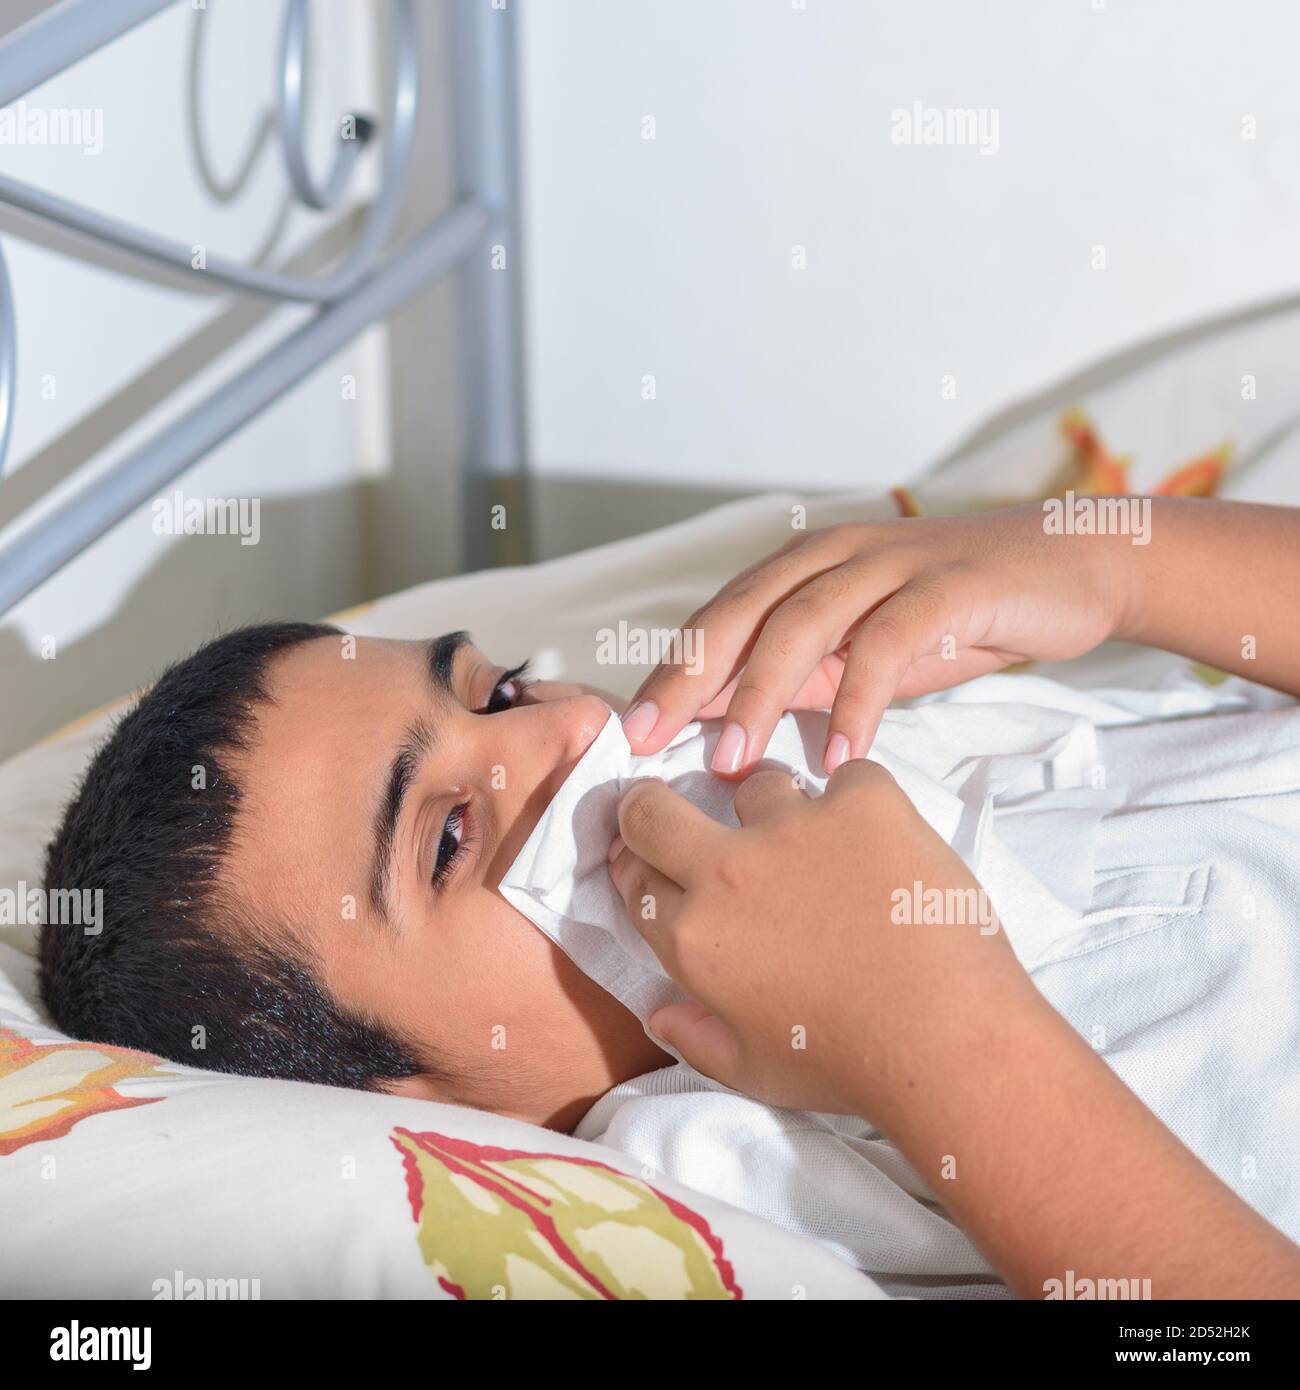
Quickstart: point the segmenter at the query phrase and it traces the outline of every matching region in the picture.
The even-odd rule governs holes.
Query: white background
[[[532,466],[544,475],[635,477],[659,483],[847,487],[904,481],[996,408],[1133,339],[1296,284],[1300,249],[1300,6],[1274,0],[892,0],[561,0],[523,5]],[[891,112],[919,101],[926,106],[997,109],[999,152],[891,144]],[[807,270],[791,270],[792,246],[807,247]],[[643,375],[656,377],[657,400],[641,399]],[[1094,245],[1105,246],[1106,270],[1090,268]],[[956,377],[956,399],[941,398],[944,375]],[[656,139],[641,138],[644,116],[655,117]],[[1257,139],[1241,138],[1247,116],[1257,119]]]

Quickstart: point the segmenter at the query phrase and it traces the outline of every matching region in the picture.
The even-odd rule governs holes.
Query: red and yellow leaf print
[[[1065,412],[1059,423],[1060,432],[1072,447],[1072,490],[1079,495],[1119,495],[1128,493],[1128,458],[1117,458],[1108,452],[1092,422],[1082,410],[1075,408]],[[1152,495],[1169,496],[1215,497],[1231,462],[1231,445],[1224,443],[1174,470],[1151,490]]]
[[[1214,497],[1231,462],[1231,445],[1224,444],[1176,470],[1161,482],[1154,491],[1156,495],[1198,497]]]
[[[1112,496],[1129,494],[1130,458],[1111,454],[1089,416],[1076,406],[1064,412],[1058,422],[1059,432],[1069,445],[1069,455],[1056,479],[1048,488],[1049,495],[1061,495],[1068,490],[1078,496]],[[1215,497],[1232,463],[1232,445],[1225,443],[1172,470],[1150,490],[1152,496]],[[900,517],[917,517],[925,513],[917,492],[902,486],[889,490]],[[985,501],[958,510],[983,510],[1002,505],[1014,505],[1025,498],[993,503]]]
[[[115,1090],[113,1084],[129,1077],[155,1074],[157,1058],[118,1047],[76,1042],[38,1044],[10,1030],[0,1027],[0,1156],[8,1155],[29,1144],[43,1143],[67,1134],[79,1122],[91,1115],[147,1104],[164,1097],[124,1097]]]
[[[1070,409],[1059,420],[1059,430],[1073,448],[1072,464],[1075,472],[1073,489],[1076,493],[1092,495],[1120,495],[1129,492],[1127,477],[1130,459],[1114,456],[1106,449],[1092,423],[1080,409]]]
[[[390,1137],[402,1156],[421,1256],[444,1289],[461,1299],[739,1299],[743,1296],[721,1242],[701,1215],[645,1182],[597,1160],[488,1146],[432,1132],[417,1133],[400,1127]]]
[[[912,490],[903,486],[898,486],[890,489],[890,495],[898,509],[900,517],[905,518],[921,516],[920,504]]]

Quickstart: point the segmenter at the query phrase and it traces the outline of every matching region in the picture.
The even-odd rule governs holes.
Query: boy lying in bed
[[[527,682],[522,669],[503,670],[458,633],[426,643],[352,639],[321,626],[283,623],[221,637],[163,675],[97,755],[48,853],[47,886],[103,888],[104,927],[95,937],[52,926],[41,937],[42,994],[54,1021],[71,1035],[124,1044],[209,1068],[385,1090],[472,1105],[623,1144],[697,1186],[710,1186],[709,1164],[679,1165],[676,1120],[699,1116],[699,1099],[751,1108],[724,1129],[756,1140],[736,1183],[733,1148],[713,1155],[723,1196],[832,1242],[899,1292],[996,1288],[995,1266],[1022,1289],[1036,1289],[984,1228],[977,1202],[952,1202],[996,1261],[988,1265],[933,1206],[947,1172],[919,1181],[902,1157],[867,1123],[815,1116],[792,1124],[672,1063],[634,1018],[503,900],[496,889],[550,800],[608,720],[606,698],[576,687]],[[727,777],[755,767],[782,708],[833,708],[826,727],[825,769],[867,754],[884,705],[1025,659],[1075,656],[1113,635],[1167,647],[1296,694],[1300,661],[1287,627],[1300,580],[1300,524],[1276,509],[1158,502],[1149,547],[1125,549],[1117,537],[1046,536],[1037,508],[973,518],[846,527],[807,537],[737,579],[694,620],[705,636],[703,673],[656,672],[625,722],[634,749],[657,751],[691,718],[727,714],[714,765]],[[789,1026],[776,1053],[729,1029],[724,972],[704,970],[683,983],[714,1009],[672,1009],[654,1025],[701,1072],[780,1105],[866,1114],[851,1086],[829,1087],[791,1050]],[[922,862],[927,883],[969,884],[964,867],[894,789],[872,797],[869,822],[836,827],[903,881]],[[636,816],[611,870],[633,904],[656,879]],[[1261,1279],[1295,1279],[1293,1248],[1247,1212]],[[962,993],[956,970],[938,971],[913,1019],[932,1003],[935,1034]],[[763,1156],[809,1185],[787,1206],[764,1189]],[[1294,1172],[1271,1184],[1267,1215],[1295,1230]],[[845,981],[858,1017],[892,1008],[866,975]],[[877,1210],[837,1209],[858,1168],[869,1170]],[[994,934],[964,983],[981,978],[985,960],[1015,976],[1003,938]],[[1029,1207],[1051,1202],[1060,1174],[1021,1175]],[[894,1084],[911,1088],[904,1040],[917,1023],[898,1017]],[[1293,1028],[1298,976],[1266,986]],[[913,1110],[944,1112],[943,1078],[915,1093]],[[1241,839],[1233,825],[1187,853],[1193,859]],[[887,924],[888,907],[865,898],[854,912]],[[646,1104],[672,1099],[665,1123],[646,1125]],[[833,1229],[807,1209],[820,1190]],[[1013,1148],[1018,1141],[1005,1099],[999,1112]],[[812,950],[791,970],[824,971]],[[1201,1093],[1200,1104],[1229,1106],[1238,1098]],[[1235,1199],[1204,1169],[1219,1202]]]

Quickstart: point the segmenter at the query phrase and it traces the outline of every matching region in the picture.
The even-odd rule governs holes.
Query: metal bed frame
[[[276,126],[295,200],[322,211],[340,202],[362,149],[377,138],[384,141],[381,185],[353,246],[333,268],[315,277],[252,266],[209,253],[203,269],[192,267],[192,248],[1,175],[0,203],[112,249],[142,267],[163,266],[208,293],[215,284],[240,294],[318,305],[311,319],[170,424],[0,545],[0,614],[7,611],[120,521],[330,358],[344,344],[440,276],[458,268],[465,276],[471,322],[460,335],[463,371],[473,393],[464,472],[466,514],[482,519],[486,501],[508,489],[523,464],[524,448],[520,331],[515,73],[516,31],[510,0],[451,0],[458,203],[395,249],[386,249],[406,192],[420,80],[416,38],[416,0],[390,0],[393,56],[392,88],[382,125],[358,114],[351,120],[355,138],[339,138],[332,169],[322,181],[311,173],[304,154],[304,96],[309,0],[284,0]],[[180,0],[62,0],[0,41],[0,108],[6,105]],[[17,313],[0,242],[0,474],[4,467],[15,411]],[[489,528],[466,525],[467,567],[478,567],[492,559]],[[510,273],[493,272],[489,252],[504,246]]]

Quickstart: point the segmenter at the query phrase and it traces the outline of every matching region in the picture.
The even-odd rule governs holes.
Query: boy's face
[[[323,983],[342,1005],[385,1023],[434,1061],[451,1081],[425,1076],[394,1084],[395,1091],[494,1109],[538,1123],[569,1129],[610,1085],[670,1061],[624,1008],[596,985],[495,890],[548,803],[610,716],[607,701],[580,687],[538,682],[526,691],[459,633],[427,642],[351,639],[321,637],[277,656],[269,674],[270,701],[258,708],[256,741],[239,765],[244,797],[226,877],[242,899],[305,936],[320,958]]]

